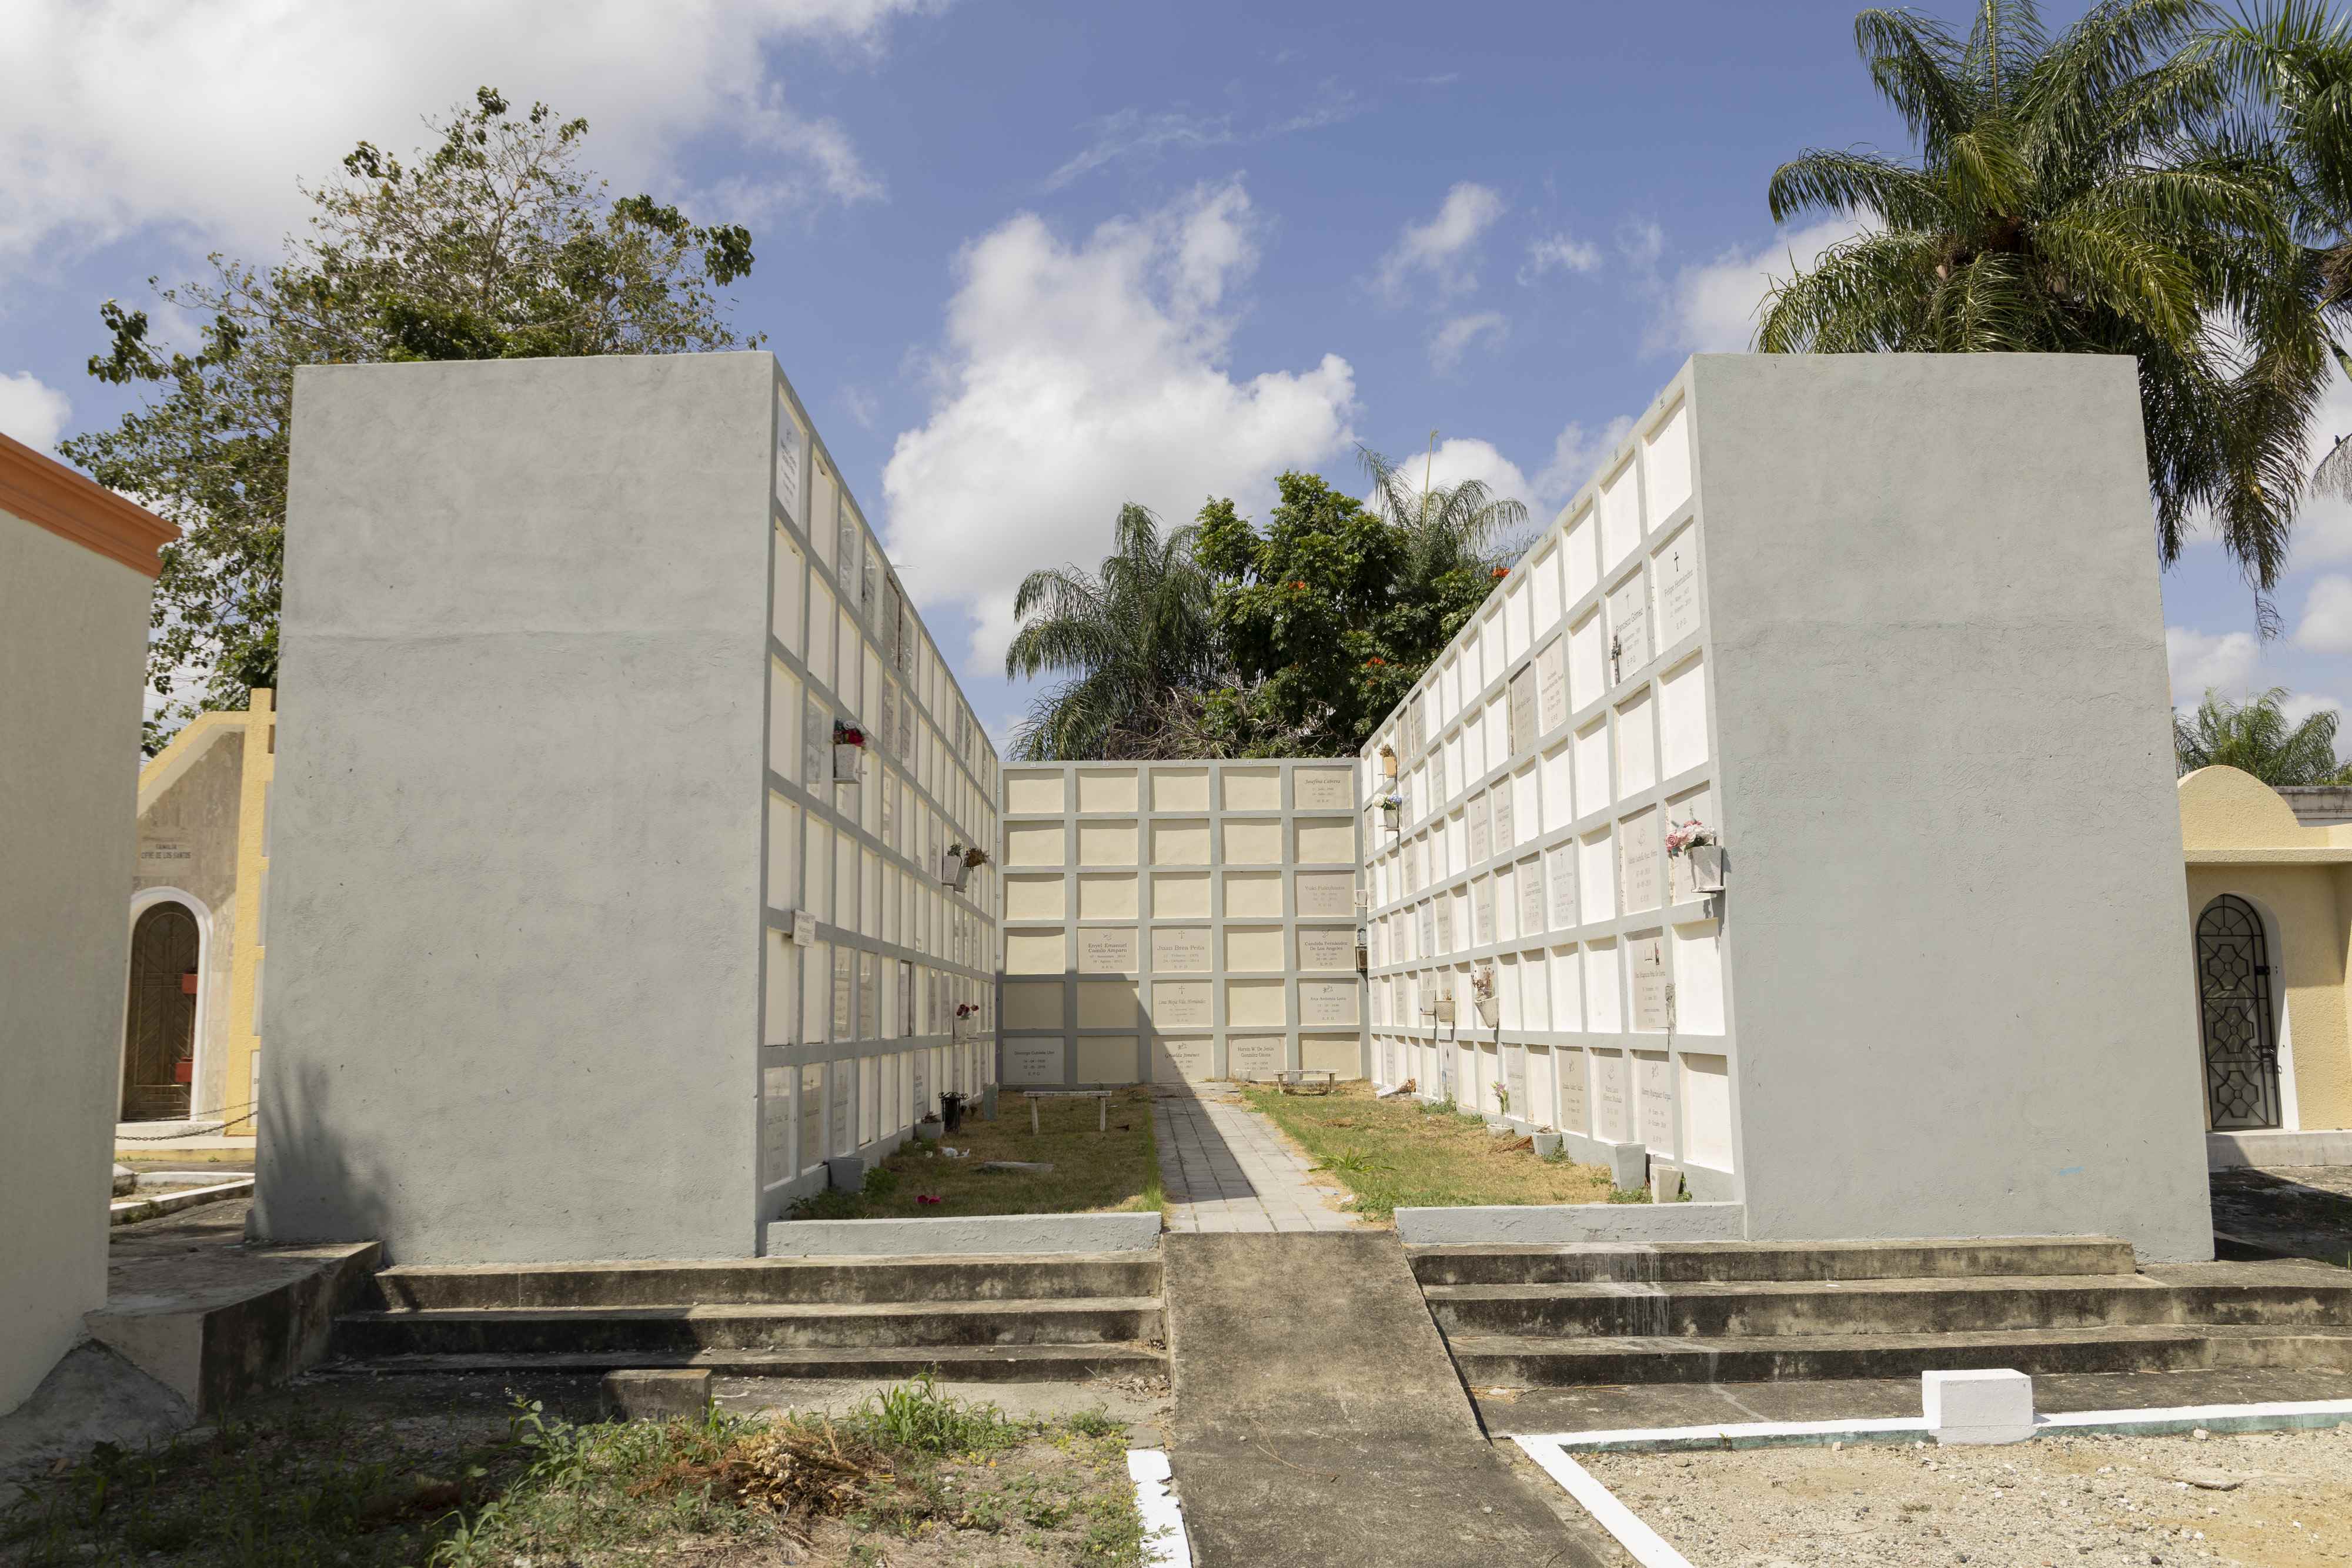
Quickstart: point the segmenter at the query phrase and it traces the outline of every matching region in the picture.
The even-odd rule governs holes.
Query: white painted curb
[[[1587,1511],[1643,1568],[1693,1568],[1689,1562],[1618,1500],[1606,1487],[1563,1451],[1556,1440],[1514,1437],[1513,1441]]]
[[[1168,1454],[1158,1450],[1128,1450],[1128,1470],[1134,1484],[1145,1533],[1144,1560],[1161,1568],[1192,1568],[1192,1560],[1179,1502],[1168,1485],[1171,1473]]]

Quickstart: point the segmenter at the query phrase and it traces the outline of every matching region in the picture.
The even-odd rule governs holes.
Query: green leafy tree
[[[1363,448],[1360,455],[1373,486],[1369,507],[1315,476],[1288,473],[1277,480],[1278,500],[1262,530],[1238,517],[1230,501],[1213,501],[1200,515],[1201,561],[1216,578],[1216,624],[1243,685],[1212,706],[1231,745],[1242,754],[1346,755],[1356,749],[1487,597],[1517,552],[1527,508],[1470,479],[1450,486],[1432,484],[1426,462],[1418,486],[1378,453]]]
[[[1212,618],[1212,583],[1194,558],[1195,530],[1188,527],[1162,536],[1156,516],[1139,505],[1122,506],[1114,527],[1114,549],[1095,575],[1073,565],[1031,572],[1017,590],[1013,612],[1022,623],[1006,653],[1006,674],[1033,679],[1050,673],[1065,677],[1039,695],[1015,736],[1012,750],[1019,759],[1149,758],[1215,754],[1205,714],[1206,695],[1227,676]]]
[[[2216,14],[2200,0],[2102,0],[2063,33],[2050,34],[2031,0],[1980,0],[1965,37],[1911,10],[1864,10],[1856,20],[1857,45],[1877,90],[1903,118],[1918,145],[1914,162],[1864,151],[1810,151],[1776,172],[1769,192],[1775,220],[1832,211],[1869,225],[1772,289],[1757,338],[1765,351],[2042,351],[2129,354],[2137,361],[2159,553],[2170,564],[2191,521],[2205,516],[2254,592],[2265,635],[2278,627],[2269,599],[2284,561],[2302,487],[2305,434],[2328,374],[2329,353],[2318,310],[2320,274],[2292,233],[2297,184],[2273,141],[2236,113],[2242,71],[2210,31]]]
[[[2316,711],[2298,724],[2290,724],[2283,710],[2287,690],[2277,686],[2236,704],[2209,689],[2193,715],[2174,714],[2177,769],[2183,775],[2207,766],[2235,767],[2273,786],[2352,784],[2352,765],[2340,761],[2335,752],[2339,716],[2333,711]]]
[[[198,319],[201,341],[191,353],[152,342],[149,316],[110,300],[100,311],[111,345],[89,366],[101,382],[152,385],[149,400],[113,428],[69,439],[59,450],[109,487],[135,496],[184,529],[164,552],[154,600],[150,679],[172,702],[148,730],[151,751],[194,710],[242,706],[249,689],[275,684],[293,371],[305,364],[695,351],[745,346],[723,320],[718,292],[751,269],[751,235],[739,225],[702,226],[644,194],[615,199],[579,165],[585,120],[560,120],[542,103],[520,112],[488,88],[432,129],[439,142],[405,163],[363,141],[342,162],[342,177],[307,193],[316,206],[309,233],[266,269],[214,255],[211,279],[158,290],[162,299]]]

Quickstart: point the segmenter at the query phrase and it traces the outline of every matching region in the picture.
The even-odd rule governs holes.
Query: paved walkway
[[[1314,1183],[1307,1161],[1269,1121],[1246,1107],[1233,1090],[1205,1084],[1162,1092],[1154,1100],[1154,1127],[1163,1183],[1171,1212],[1169,1229],[1178,1232],[1287,1232],[1343,1231],[1357,1228],[1359,1221],[1334,1207],[1339,1196]]]

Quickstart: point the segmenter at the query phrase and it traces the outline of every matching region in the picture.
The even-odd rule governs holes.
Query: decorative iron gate
[[[2210,1122],[2214,1130],[2276,1128],[2281,1123],[2279,1068],[2273,1020],[2271,973],[2264,932],[2257,912],[2235,895],[2221,895],[2207,906],[2198,921],[2197,940],[2201,1024]]]
[[[200,959],[199,928],[192,912],[177,903],[158,903],[141,914],[131,936],[121,1115],[128,1121],[177,1120],[190,1115],[195,996],[193,983]]]

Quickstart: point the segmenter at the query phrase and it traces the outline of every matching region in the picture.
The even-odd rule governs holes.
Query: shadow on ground
[[[2242,1168],[2214,1171],[2210,1179],[2218,1253],[2224,1258],[2297,1257],[2352,1268],[2352,1166],[2265,1169]]]

